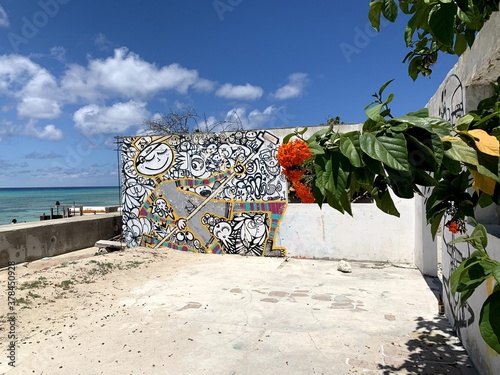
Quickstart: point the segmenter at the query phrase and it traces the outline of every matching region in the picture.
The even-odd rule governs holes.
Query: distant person
[[[12,221],[12,224],[16,224],[17,223],[17,219],[14,218]]]

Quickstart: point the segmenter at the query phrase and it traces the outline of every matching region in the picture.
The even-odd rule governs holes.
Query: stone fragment
[[[344,273],[351,273],[352,271],[352,269],[349,263],[343,260],[339,262],[337,270]]]

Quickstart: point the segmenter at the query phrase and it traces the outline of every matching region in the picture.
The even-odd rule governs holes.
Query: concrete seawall
[[[122,221],[120,213],[110,213],[108,214],[92,215],[46,221],[0,226],[0,268],[7,266],[9,261],[20,263],[57,255],[93,246],[98,240],[111,238],[121,232]]]

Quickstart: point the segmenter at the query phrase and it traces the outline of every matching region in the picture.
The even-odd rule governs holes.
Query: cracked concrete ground
[[[417,270],[370,263],[352,263],[353,273],[339,273],[333,261],[205,255],[168,251],[157,252],[143,248],[97,256],[93,248],[16,267],[17,289],[16,368],[9,367],[6,359],[7,309],[5,303],[0,306],[1,348],[0,373],[17,374],[269,374],[477,374],[445,319],[437,315],[437,279],[424,279]],[[7,290],[5,269],[0,274],[0,289]]]

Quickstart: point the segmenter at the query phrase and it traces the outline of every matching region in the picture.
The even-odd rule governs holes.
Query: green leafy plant
[[[437,61],[439,53],[460,55],[474,43],[476,34],[483,26],[493,12],[499,10],[499,2],[495,0],[398,0],[371,0],[368,17],[372,25],[379,32],[381,16],[393,23],[397,19],[399,10],[410,17],[404,32],[406,46],[412,49],[405,57],[403,62],[409,62],[408,73],[414,81],[420,75],[426,76],[432,74],[431,66]]]
[[[465,232],[465,218],[475,219],[475,207],[500,203],[500,143],[495,135],[500,133],[500,80],[494,85],[495,95],[482,101],[477,110],[460,119],[455,127],[443,119],[429,116],[427,108],[399,117],[394,117],[389,106],[394,97],[393,93],[384,98],[384,91],[391,82],[387,82],[373,95],[374,99],[365,109],[367,117],[361,129],[341,134],[335,130],[333,124],[308,138],[304,138],[305,130],[297,130],[283,139],[284,146],[291,155],[289,140],[295,137],[307,143],[312,154],[313,180],[313,192],[315,200],[320,206],[325,202],[340,212],[352,215],[351,202],[356,195],[366,191],[370,193],[379,209],[386,213],[400,217],[399,212],[393,200],[393,196],[405,199],[413,198],[415,194],[423,195],[422,188],[430,188],[431,192],[426,203],[426,217],[434,237],[444,216],[448,214],[452,218],[445,224],[452,233]],[[466,300],[475,289],[491,276],[500,278],[500,266],[486,254],[486,230],[478,224],[470,236],[460,237],[482,252],[475,255],[479,262],[467,261],[452,276],[454,283],[453,292],[461,293],[462,301]],[[480,327],[484,340],[494,349],[500,353],[498,343],[500,318],[500,302],[498,293],[485,301]],[[476,272],[480,266],[484,268],[484,272]]]
[[[461,306],[465,304],[469,298],[479,286],[490,278],[494,278],[495,285],[492,292],[484,302],[480,312],[479,327],[480,333],[487,344],[498,353],[500,352],[500,262],[494,260],[489,257],[486,251],[487,241],[487,233],[484,226],[478,223],[470,235],[462,236],[450,242],[450,244],[454,244],[462,242],[467,242],[477,250],[457,268],[450,277],[450,286],[452,294],[459,293]]]

